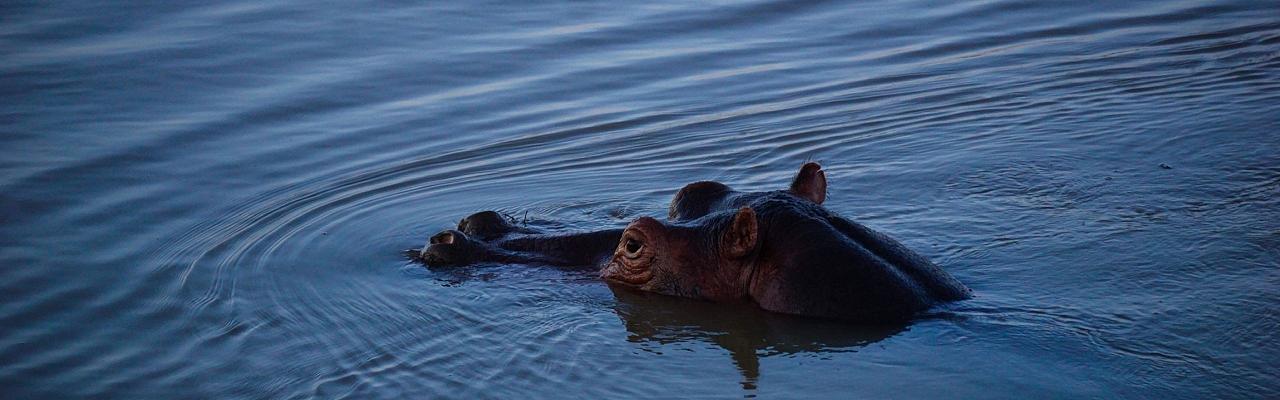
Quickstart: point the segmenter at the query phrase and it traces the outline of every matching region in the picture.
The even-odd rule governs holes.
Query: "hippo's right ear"
[[[827,183],[825,173],[819,164],[812,162],[807,162],[801,168],[791,185],[789,191],[796,196],[810,200],[817,204],[821,205],[825,200]]]
[[[723,234],[722,241],[722,248],[726,255],[732,258],[741,258],[753,251],[757,244],[758,229],[756,215],[752,208],[743,206],[735,215],[727,231]]]

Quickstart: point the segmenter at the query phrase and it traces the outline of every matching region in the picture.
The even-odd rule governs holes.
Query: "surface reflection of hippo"
[[[942,269],[889,237],[834,214],[822,207],[826,191],[826,178],[818,163],[805,163],[787,191],[737,192],[718,182],[697,182],[684,186],[672,199],[667,223],[643,216],[624,229],[572,234],[545,234],[512,225],[492,211],[477,213],[462,220],[457,230],[446,231],[432,237],[419,256],[429,265],[455,265],[482,262],[539,263],[600,269],[600,275],[609,282],[650,292],[722,302],[752,301],[767,310],[790,314],[864,321],[892,321],[905,319],[937,303],[968,298],[969,290]]]
[[[716,304],[668,296],[654,295],[615,285],[612,290],[617,300],[615,311],[628,333],[628,341],[648,345],[664,346],[683,343],[709,343],[726,350],[735,366],[742,375],[742,387],[746,390],[754,390],[762,373],[760,363],[762,358],[854,350],[882,340],[900,332],[905,328],[905,324],[853,325],[840,321],[798,317],[763,311],[746,303]]]

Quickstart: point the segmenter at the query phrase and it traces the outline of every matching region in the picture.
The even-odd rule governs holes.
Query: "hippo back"
[[[750,206],[758,212],[762,233],[750,290],[752,296],[763,308],[779,312],[853,320],[886,321],[906,319],[938,302],[957,299],[957,294],[966,294],[967,290],[944,271],[885,235],[833,214],[821,206],[781,193],[751,198]]]

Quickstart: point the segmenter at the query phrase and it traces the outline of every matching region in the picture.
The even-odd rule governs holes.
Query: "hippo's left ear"
[[[796,196],[810,200],[817,204],[821,205],[825,200],[827,183],[825,173],[819,164],[812,162],[808,162],[803,165],[790,186],[789,191]]]
[[[758,232],[756,214],[752,208],[743,206],[735,215],[732,222],[727,231],[723,234],[722,241],[722,248],[726,255],[733,258],[739,258],[747,255],[756,247]]]

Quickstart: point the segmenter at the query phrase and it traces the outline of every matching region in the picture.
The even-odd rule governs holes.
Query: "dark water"
[[[456,2],[323,5],[290,1],[199,3],[4,2],[0,16],[0,398],[522,398],[526,397],[1275,398],[1280,390],[1280,154],[1280,3],[1272,1],[1150,2],[1000,2],[507,3]],[[831,182],[828,207],[890,234],[935,260],[975,290],[975,299],[942,308],[903,328],[869,328],[777,316],[752,309],[614,292],[588,274],[508,265],[432,271],[410,263],[399,253],[474,210],[498,209],[552,230],[617,227],[640,215],[663,215],[668,198],[685,182],[715,178],[747,191],[778,188],[808,158],[824,162]]]

